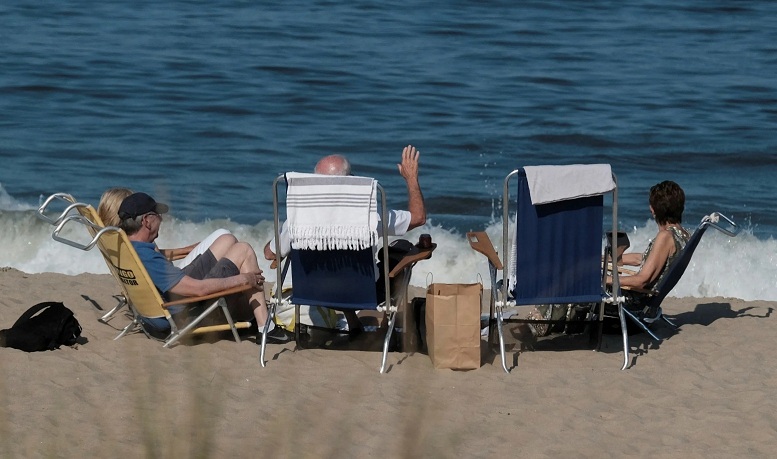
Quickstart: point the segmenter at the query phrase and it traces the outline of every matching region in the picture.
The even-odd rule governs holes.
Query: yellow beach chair
[[[122,288],[123,294],[119,305],[103,317],[110,316],[125,304],[132,310],[133,321],[114,339],[118,339],[139,326],[148,337],[152,336],[142,327],[141,318],[165,318],[170,325],[170,334],[163,339],[165,348],[170,347],[185,335],[231,330],[236,341],[241,342],[237,329],[247,329],[252,325],[248,321],[234,322],[223,297],[248,290],[252,287],[247,284],[208,295],[195,297],[190,297],[168,302],[164,300],[155,286],[125,233],[117,227],[102,227],[96,223],[99,219],[93,207],[82,203],[73,202],[57,219],[41,218],[57,225],[52,234],[53,239],[76,248],[87,251],[97,246],[106,261],[112,274]],[[193,305],[208,301],[205,310],[180,330],[168,309],[173,306],[186,305]],[[92,236],[91,240],[85,244],[69,239],[62,235],[63,228],[72,224],[84,225]],[[198,327],[198,324],[220,307],[228,323]],[[45,216],[45,204],[39,212],[39,216]],[[58,198],[49,198],[70,200],[60,193]],[[74,208],[79,214],[71,213]]]

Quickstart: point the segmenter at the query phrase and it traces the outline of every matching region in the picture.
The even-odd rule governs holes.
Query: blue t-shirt
[[[136,241],[131,241],[140,259],[156,287],[166,296],[169,290],[173,288],[185,275],[184,271],[178,268],[161,253],[157,249],[155,244]]]

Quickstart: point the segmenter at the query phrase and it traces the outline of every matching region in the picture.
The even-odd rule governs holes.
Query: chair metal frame
[[[382,265],[384,284],[385,301],[372,307],[362,307],[354,309],[369,309],[386,313],[388,317],[387,331],[383,343],[383,349],[380,369],[380,373],[385,373],[389,344],[395,325],[398,309],[397,302],[402,300],[406,303],[407,290],[410,279],[410,270],[417,261],[430,257],[433,248],[404,259],[393,269],[389,271],[388,215],[386,197],[383,187],[376,181],[376,188],[380,198],[380,205],[382,232],[382,244],[379,248],[382,252],[385,261]],[[300,304],[294,302],[292,287],[292,298],[284,298],[282,286],[288,270],[290,256],[283,263],[273,263],[276,270],[276,279],[275,296],[271,301],[269,319],[265,327],[265,333],[263,333],[260,354],[260,362],[262,367],[266,366],[265,354],[266,350],[266,333],[270,321],[274,319],[277,306],[286,302],[295,305],[295,323],[300,324]],[[281,254],[280,228],[281,230],[279,190],[281,183],[287,184],[286,174],[280,174],[274,181],[272,186],[273,190],[274,225],[275,242],[274,253]],[[407,272],[403,282],[399,285],[392,297],[391,279],[403,271]],[[300,339],[300,326],[295,326],[295,340],[299,348]],[[326,304],[315,304],[315,306],[332,307]]]
[[[56,227],[75,210],[88,220],[97,226],[85,225],[93,239],[99,240],[98,232],[95,228],[105,226],[96,211],[91,205],[77,201],[72,195],[65,193],[55,193],[48,197],[38,209],[36,214],[38,218],[51,224]],[[113,296],[117,299],[117,305],[100,317],[98,321],[107,324],[119,310],[128,305],[126,290],[121,285],[122,293]],[[59,201],[63,201],[67,206],[55,219],[45,214],[49,207],[55,204]],[[116,277],[115,269],[108,258],[100,251],[110,272]],[[72,245],[70,241],[65,244]]]
[[[489,329],[488,343],[493,343],[493,333],[495,328],[498,334],[501,363],[503,369],[506,373],[510,373],[506,363],[505,342],[502,328],[505,321],[516,322],[526,320],[504,319],[504,309],[509,307],[522,306],[509,296],[510,258],[517,255],[512,253],[509,240],[510,192],[510,181],[523,171],[523,167],[512,171],[504,178],[503,193],[503,205],[502,254],[506,254],[503,261],[499,260],[498,254],[494,251],[485,233],[468,233],[468,238],[471,246],[476,250],[486,255],[489,262],[489,274],[492,286],[490,300]],[[590,320],[598,319],[598,326],[597,349],[601,347],[602,327],[602,321],[605,303],[617,303],[621,315],[623,298],[619,295],[620,289],[618,280],[614,278],[613,294],[607,291],[604,276],[602,276],[601,289],[602,294],[599,303],[598,312],[591,315]],[[603,194],[612,193],[612,245],[617,246],[617,206],[618,200],[617,177],[613,172],[612,177],[615,186],[612,191]],[[502,269],[502,280],[497,282],[497,272]],[[608,256],[605,252],[604,266],[606,266]],[[516,273],[517,282],[520,282],[520,273]],[[628,354],[628,348],[624,346],[624,354]],[[516,226],[522,223],[517,221]]]
[[[652,296],[649,306],[659,308],[658,319],[676,329],[676,325],[663,314],[660,304],[677,283],[686,269],[696,248],[707,228],[712,227],[731,237],[736,237],[740,229],[731,219],[718,212],[703,217],[683,251],[669,268],[663,280],[652,290],[620,287],[619,276],[612,276],[611,288],[607,289],[606,281],[607,271],[604,267],[614,265],[612,246],[617,248],[617,179],[613,172],[613,179],[616,183],[616,187],[612,192],[612,240],[607,240],[603,258],[602,280],[603,296],[597,312],[591,319],[598,319],[597,350],[601,348],[602,336],[602,322],[605,316],[604,304],[616,304],[622,333],[623,355],[622,371],[630,367],[629,352],[630,348],[627,321],[631,321],[656,341],[662,341],[638,315],[624,307],[623,290],[633,290]],[[491,288],[489,330],[489,342],[492,342],[494,327],[498,332],[499,343],[502,366],[505,372],[509,372],[506,366],[502,325],[505,321],[527,322],[523,320],[503,319],[503,308],[516,306],[515,300],[509,299],[509,256],[514,256],[509,245],[509,204],[510,200],[509,181],[522,170],[517,168],[504,179],[503,240],[502,253],[509,254],[504,263],[500,259],[485,232],[471,232],[467,234],[471,247],[487,256],[489,263],[489,273],[492,285],[498,288]],[[502,280],[497,282],[497,273],[502,270]]]

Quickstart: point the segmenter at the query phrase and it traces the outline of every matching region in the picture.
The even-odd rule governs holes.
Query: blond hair
[[[131,189],[119,187],[114,187],[106,190],[102,195],[97,210],[99,218],[101,219],[104,226],[118,226],[120,221],[118,214],[119,207],[125,198],[134,193]]]

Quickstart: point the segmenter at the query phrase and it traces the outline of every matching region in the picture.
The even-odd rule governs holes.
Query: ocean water
[[[31,272],[107,272],[98,253],[84,253],[50,240],[51,228],[35,218],[34,211],[51,192],[66,192],[95,205],[105,187],[124,186],[146,191],[172,206],[171,216],[165,220],[160,246],[185,245],[222,226],[260,248],[271,234],[273,178],[287,170],[310,171],[319,156],[337,152],[349,156],[357,174],[376,177],[386,189],[391,207],[403,207],[407,196],[396,166],[403,145],[412,144],[422,150],[421,182],[429,214],[428,225],[410,234],[430,233],[439,245],[433,259],[417,266],[412,284],[487,280],[485,260],[468,248],[463,232],[486,228],[497,245],[501,243],[502,180],[509,171],[528,164],[610,163],[619,182],[618,224],[630,233],[633,249],[642,250],[656,230],[647,208],[648,187],[666,178],[678,182],[687,193],[685,224],[692,229],[704,215],[717,210],[731,217],[744,229],[736,239],[709,232],[673,295],[777,300],[777,216],[772,212],[777,168],[777,2],[763,1],[485,2],[286,1],[42,2],[11,0],[0,5],[0,264]]]

